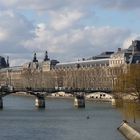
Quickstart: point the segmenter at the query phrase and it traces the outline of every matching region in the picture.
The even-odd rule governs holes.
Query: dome
[[[0,56],[0,68],[4,68],[7,67],[7,64],[4,57]]]

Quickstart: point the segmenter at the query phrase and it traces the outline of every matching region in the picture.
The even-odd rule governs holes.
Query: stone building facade
[[[34,55],[32,62],[26,63],[23,65],[23,69],[29,69],[33,71],[35,70],[38,71],[47,72],[45,71],[50,71],[51,66],[50,62],[51,62],[48,56],[48,52],[46,50],[45,54],[44,61],[40,62],[37,60],[36,52]]]
[[[100,89],[112,89],[116,82],[118,75],[121,74],[126,71],[126,66],[133,64],[139,64],[140,62],[140,41],[138,40],[134,40],[136,41],[132,41],[132,45],[127,49],[123,50],[119,48],[117,52],[113,53],[113,52],[102,53],[101,55],[86,60],[64,63],[60,63],[56,60],[51,60],[49,59],[47,51],[45,53],[44,61],[40,62],[37,59],[36,52],[34,55],[32,62],[27,63],[20,67],[13,67],[2,69],[0,70],[0,74],[3,75],[1,79],[1,84],[4,83],[12,84],[14,86],[21,87],[25,87],[29,86],[31,87],[54,88],[58,87],[65,88],[93,88],[97,90]]]
[[[128,64],[133,64],[140,63],[140,41],[138,40],[134,40],[136,41],[132,41],[132,45],[129,45],[131,46],[127,49],[120,50],[122,49],[120,48],[119,47],[118,51],[111,55],[109,63],[110,68],[111,67],[118,67]]]

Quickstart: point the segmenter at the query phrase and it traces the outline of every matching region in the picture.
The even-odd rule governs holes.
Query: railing
[[[47,88],[34,88],[30,87],[20,88],[15,88],[12,86],[8,85],[4,85],[0,87],[0,97],[2,97],[12,93],[19,92],[23,92],[30,93],[28,94],[34,95],[38,97],[42,97],[43,95],[48,94],[59,92],[61,92],[70,93],[74,95],[78,93],[82,93],[86,94],[90,93],[99,92],[111,93],[112,92],[111,89],[104,88],[106,89],[100,88],[67,88],[63,87]]]
[[[80,92],[88,93],[97,92],[103,92],[110,93],[113,91],[110,89],[104,88],[106,89],[100,88],[66,88],[62,87],[52,88],[37,88],[25,87],[27,88],[23,88],[15,89],[15,91],[19,92],[17,91],[21,91],[30,92],[28,91],[37,92],[44,92],[48,93],[63,92],[69,93]]]

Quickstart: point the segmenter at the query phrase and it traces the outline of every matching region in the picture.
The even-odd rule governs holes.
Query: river
[[[123,136],[117,131],[117,127],[119,126],[123,119],[122,115],[119,111],[112,107],[110,103],[95,103],[92,101],[86,101],[86,109],[78,109],[73,107],[73,100],[69,99],[46,99],[46,109],[36,109],[34,105],[35,97],[19,96],[14,96],[10,95],[3,98],[4,106],[3,110],[0,110],[0,140],[125,140]]]

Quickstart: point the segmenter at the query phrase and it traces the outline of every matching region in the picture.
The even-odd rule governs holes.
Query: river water
[[[0,140],[124,140],[124,137],[117,131],[117,127],[121,124],[123,118],[120,112],[111,106],[110,103],[95,103],[92,101],[86,101],[86,109],[77,109],[73,107],[73,100],[69,99],[46,99],[46,108],[41,110],[35,108],[34,103],[35,97],[19,96],[12,96],[10,95],[3,98],[4,106],[3,110],[0,110]]]

